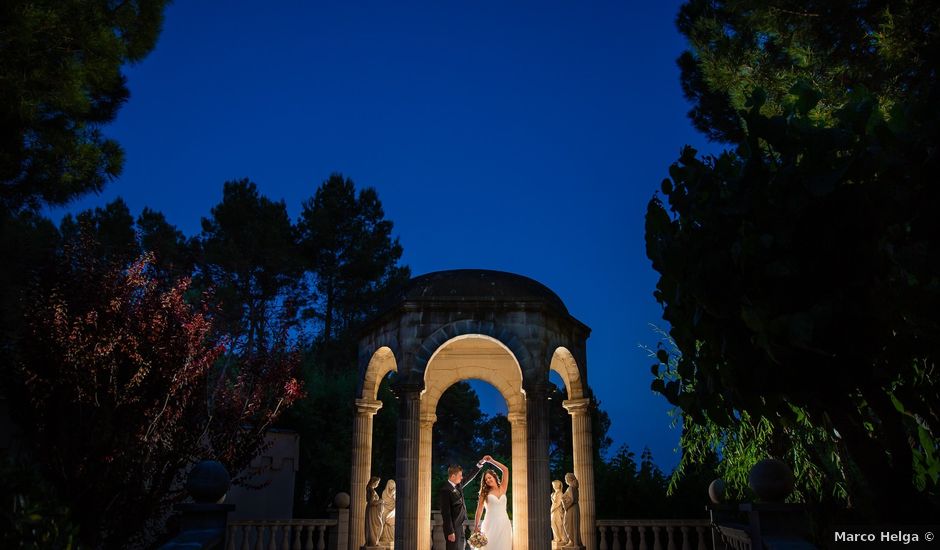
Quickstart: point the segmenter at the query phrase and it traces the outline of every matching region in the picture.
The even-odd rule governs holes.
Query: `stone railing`
[[[651,519],[649,520],[598,520],[596,524],[598,529],[599,550],[712,550],[711,525],[708,520],[663,520]]]
[[[715,529],[721,544],[726,548],[732,550],[752,550],[752,538],[745,525],[739,528],[726,525],[716,525]]]
[[[599,550],[713,550],[711,524],[708,520],[663,520],[651,519],[649,520],[598,520],[596,523],[598,531]],[[437,511],[432,511],[431,529],[432,533],[431,541],[433,550],[444,550],[445,544],[440,516]],[[472,521],[468,520],[464,523],[465,528],[472,527]]]
[[[228,526],[226,550],[335,550],[340,547],[345,548],[346,544],[340,544],[339,528],[340,519],[292,519],[290,520],[262,520],[230,522]]]
[[[442,526],[442,521],[440,513],[438,510],[432,510],[431,529],[431,542],[433,550],[445,550],[446,544]],[[463,523],[465,531],[473,526],[473,521],[468,519]]]

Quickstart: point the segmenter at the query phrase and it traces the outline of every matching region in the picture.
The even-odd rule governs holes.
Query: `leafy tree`
[[[296,308],[300,271],[294,237],[294,231],[283,201],[274,202],[260,194],[255,183],[243,179],[224,183],[223,200],[212,209],[210,218],[202,218],[202,233],[200,239],[202,255],[198,266],[201,284],[212,288],[219,304],[225,329],[237,337],[237,347],[253,353],[264,350],[279,321],[291,324]]]
[[[391,239],[392,222],[385,219],[377,194],[371,187],[356,194],[352,180],[334,174],[318,188],[313,198],[305,202],[297,227],[301,265],[306,274],[306,283],[317,291],[308,301],[314,304],[306,310],[306,316],[317,320],[312,331],[315,336],[307,351],[303,367],[311,392],[285,420],[285,426],[297,430],[301,437],[301,463],[297,478],[295,513],[318,513],[331,502],[336,493],[349,487],[349,467],[334,460],[347,452],[351,444],[354,409],[352,401],[356,385],[357,325],[376,311],[386,290],[408,278],[409,269],[398,264],[402,251],[397,239]],[[378,397],[385,405],[374,418],[373,472],[385,479],[394,478],[397,425],[397,404],[387,379],[381,383]]]
[[[595,462],[594,480],[595,500],[597,512],[601,519],[626,518],[702,517],[702,505],[690,515],[687,506],[676,506],[673,498],[666,497],[666,477],[653,461],[653,456],[648,448],[643,449],[639,465],[636,461],[636,454],[626,445],[621,445],[609,459]],[[700,493],[704,496],[704,489],[700,489]]]
[[[709,93],[723,95],[743,123],[737,135],[713,123],[726,139],[737,140],[737,150],[702,159],[687,147],[662,187],[670,212],[658,197],[650,201],[646,222],[647,252],[661,276],[655,293],[680,353],[671,380],[655,380],[653,386],[696,423],[737,431],[742,418],[758,427],[765,420],[784,430],[804,429],[804,441],[823,436],[824,442],[808,458],[827,477],[837,463],[842,479],[826,479],[829,487],[844,481],[849,504],[863,518],[885,521],[915,521],[936,514],[940,422],[938,380],[934,373],[940,339],[934,312],[940,304],[937,193],[938,102],[935,78],[938,44],[936,7],[913,12],[907,4],[886,2],[864,27],[872,49],[893,58],[892,71],[903,74],[897,82],[854,78],[850,71],[839,84],[823,77],[821,84],[783,79],[777,86],[754,90],[740,111],[732,90],[717,80],[705,80]],[[798,29],[817,22],[746,3],[712,3],[737,16],[782,22],[773,37],[758,39],[755,48],[770,51],[780,41],[803,39]],[[712,46],[704,42],[694,52],[702,74],[734,62],[718,40]],[[835,52],[832,57],[818,56],[816,66],[823,75],[844,63],[854,71],[880,71],[865,58],[856,62]],[[848,35],[859,18],[828,15],[819,19],[832,27],[832,36]],[[899,39],[892,24],[912,37],[902,58],[894,54]],[[701,100],[695,106],[718,117],[719,110]],[[669,369],[669,352],[661,350],[658,368]],[[728,33],[747,37],[752,31],[742,26]],[[805,43],[812,52],[822,47],[821,43]],[[707,63],[704,49],[717,61]]]
[[[10,394],[20,425],[32,427],[27,433],[30,453],[79,526],[81,540],[93,547],[122,547],[144,537],[169,506],[183,497],[178,487],[187,466],[200,458],[218,458],[233,472],[241,472],[264,446],[264,432],[285,408],[300,397],[300,386],[292,377],[298,361],[286,342],[267,355],[251,357],[246,368],[210,382],[209,374],[225,347],[204,307],[190,304],[183,298],[189,281],[182,280],[168,287],[151,277],[149,255],[129,265],[102,262],[96,253],[101,249],[86,236],[64,250],[62,258],[37,286],[27,309],[28,336],[19,344],[17,391]]]
[[[410,269],[398,264],[403,250],[397,238],[391,238],[392,222],[385,219],[381,203],[374,188],[365,188],[356,193],[354,181],[339,174],[332,174],[317,190],[312,198],[305,201],[298,225],[302,253],[307,262],[306,267],[313,275],[318,296],[317,305],[310,313],[322,323],[321,338],[329,342],[377,311],[384,292],[391,286],[404,282],[410,277]]]
[[[669,494],[676,494],[697,483],[698,487],[692,489],[688,496],[703,495],[702,488],[707,486],[713,479],[720,478],[726,482],[726,491],[728,499],[744,499],[750,496],[747,480],[751,467],[759,461],[772,456],[782,457],[793,468],[795,476],[794,499],[804,502],[808,500],[824,501],[831,498],[845,503],[847,495],[845,491],[846,472],[839,465],[835,445],[820,428],[812,426],[805,418],[796,423],[774,422],[765,417],[754,418],[747,411],[734,411],[734,421],[729,425],[721,425],[711,422],[700,422],[692,415],[677,407],[669,413],[673,420],[672,427],[681,429],[679,445],[681,449],[680,461],[669,478]],[[666,332],[654,326],[654,330],[660,337],[660,347],[668,353],[667,362],[657,368],[657,377],[664,385],[674,380],[683,385],[683,391],[692,391],[693,381],[683,379],[676,373],[681,352]],[[656,358],[657,352],[645,347],[651,358]],[[712,479],[700,478],[703,474],[711,475]]]
[[[458,464],[465,468],[477,462],[482,455],[478,430],[484,421],[484,416],[480,409],[480,399],[469,383],[461,381],[454,384],[441,395],[436,413],[437,419],[433,427],[432,465],[435,470],[446,471],[449,464]]]
[[[940,17],[940,6],[930,3],[883,0],[859,2],[814,0],[810,1],[788,0],[771,5],[757,0],[690,0],[681,7],[677,20],[678,29],[688,39],[689,49],[678,60],[683,91],[694,104],[689,116],[697,128],[713,139],[736,143],[744,139],[746,129],[741,116],[752,93],[759,88],[767,97],[760,110],[766,116],[778,115],[803,96],[792,93],[794,85],[818,101],[808,116],[814,121],[832,122],[833,116],[849,99],[854,90],[866,88],[886,114],[898,102],[925,100],[935,78],[937,38],[936,30]]]
[[[59,228],[63,241],[68,246],[83,246],[93,242],[97,249],[92,253],[98,262],[119,264],[130,264],[141,252],[134,225],[134,220],[125,202],[119,198],[105,206],[86,210],[74,216],[69,214],[64,217]],[[80,243],[83,239],[87,241],[89,236],[93,236],[90,242]]]
[[[136,0],[117,3],[105,0],[67,0],[45,1],[7,0],[0,6],[0,207],[14,212],[24,207],[37,208],[43,203],[57,205],[90,191],[99,191],[122,170],[123,152],[116,142],[103,136],[99,128],[114,120],[118,110],[129,96],[122,67],[141,60],[153,49],[160,31],[166,0]]]
[[[550,472],[553,479],[562,479],[566,473],[573,471],[573,445],[571,415],[564,407],[563,403],[567,398],[567,393],[564,387],[556,388],[549,403],[549,458]],[[598,401],[591,408],[591,420],[594,456],[594,463],[598,465],[602,462],[612,443],[612,439],[608,436],[611,420]]]
[[[22,323],[22,313],[23,293],[30,283],[35,272],[52,261],[59,245],[59,234],[57,228],[48,220],[31,211],[25,211],[14,214],[0,209],[0,253],[4,259],[3,266],[0,270],[0,366],[0,373],[8,374],[8,367],[12,362],[10,356]]]
[[[154,267],[159,270],[162,278],[175,279],[192,275],[196,261],[197,243],[187,237],[173,225],[169,224],[163,214],[145,207],[136,220],[137,233],[141,249],[153,253],[154,259]]]
[[[341,491],[348,491],[351,482],[349,462],[340,457],[348,457],[351,449],[354,412],[353,397],[357,382],[357,372],[354,368],[333,373],[315,362],[315,355],[309,351],[305,355],[302,371],[308,392],[305,398],[297,402],[284,418],[284,425],[300,433],[300,449],[299,466],[295,482],[295,500],[294,515],[300,517],[315,517],[331,505],[336,494]]]
[[[479,446],[479,450],[498,458],[500,461],[510,467],[512,454],[511,425],[507,417],[501,414],[491,415],[484,415],[477,429],[477,433],[480,440]]]
[[[9,457],[2,457],[0,464],[0,502],[3,502],[3,509],[0,513],[0,543],[5,548],[16,548],[40,550],[48,548],[62,548],[71,550],[77,547],[77,526],[71,522],[68,509],[57,500],[54,490],[42,476],[35,465],[23,460],[15,460]]]

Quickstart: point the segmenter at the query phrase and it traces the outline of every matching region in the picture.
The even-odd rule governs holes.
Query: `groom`
[[[438,504],[441,512],[443,523],[443,530],[446,540],[446,550],[464,550],[465,542],[464,521],[468,518],[463,495],[463,488],[478,475],[482,468],[485,460],[480,460],[464,479],[462,467],[458,465],[451,465],[448,469],[448,480],[441,485],[438,494]]]

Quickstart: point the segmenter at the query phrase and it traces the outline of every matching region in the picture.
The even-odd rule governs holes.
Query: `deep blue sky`
[[[681,95],[675,61],[685,43],[673,25],[679,1],[645,2],[379,2],[281,0],[276,2],[179,1],[168,8],[163,33],[153,54],[127,71],[132,97],[106,132],[125,147],[127,159],[124,173],[99,196],[86,197],[68,209],[76,212],[123,196],[136,216],[145,205],[160,211],[189,236],[198,233],[200,218],[220,201],[223,181],[248,176],[268,198],[285,200],[292,216],[331,172],[341,172],[361,186],[375,186],[405,250],[404,261],[416,273],[467,267],[514,271],[544,283],[563,298],[572,314],[594,329],[588,344],[589,381],[603,408],[611,415],[614,447],[625,443],[638,453],[647,444],[667,473],[674,465],[678,431],[670,428],[666,401],[649,390],[651,361],[637,346],[656,342],[648,323],[662,324],[660,309],[651,296],[657,277],[645,255],[643,233],[644,208],[686,142],[704,149],[705,139],[693,131],[685,115],[689,106]],[[488,414],[499,411],[492,388],[480,390]]]

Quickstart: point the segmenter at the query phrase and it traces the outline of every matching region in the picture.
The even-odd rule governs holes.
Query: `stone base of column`
[[[371,546],[365,545],[361,547],[361,550],[391,550],[394,548],[394,544],[390,544],[392,545],[383,545]]]
[[[580,545],[578,546],[564,546],[558,547],[564,550],[585,550],[585,546]]]

